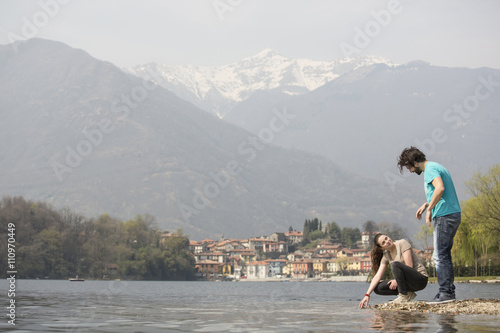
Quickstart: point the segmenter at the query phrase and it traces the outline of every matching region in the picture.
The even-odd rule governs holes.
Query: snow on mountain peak
[[[220,66],[196,66],[192,65],[172,66],[151,63],[146,65],[138,66],[128,71],[138,76],[149,77],[151,71],[158,73],[164,80],[161,84],[181,97],[208,111],[212,111],[222,116],[237,103],[244,101],[257,91],[280,89],[283,93],[297,94],[313,90],[335,79],[341,75],[357,68],[378,63],[392,64],[388,59],[372,56],[326,61],[303,59],[291,59],[284,56],[272,49],[268,48],[256,54],[234,63]]]
[[[255,55],[248,58],[251,58],[249,59],[255,58],[253,59],[260,58],[279,57],[285,58],[280,54],[280,53],[275,50],[268,48],[266,48]]]

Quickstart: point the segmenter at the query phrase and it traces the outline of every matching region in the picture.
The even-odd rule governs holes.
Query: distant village
[[[289,249],[294,249],[300,245],[303,239],[303,232],[297,231],[289,231],[284,233],[275,232],[269,236],[245,239],[222,239],[218,241],[207,239],[200,241],[190,241],[189,247],[195,258],[196,264],[196,274],[199,279],[214,280],[246,280],[299,279],[330,280],[340,276],[365,277],[371,272],[370,241],[377,232],[372,232],[372,238],[368,232],[362,232],[361,241],[356,242],[355,248],[347,248],[341,243],[334,243],[325,240],[318,242],[314,248],[290,252]],[[432,252],[432,248],[424,251],[414,249],[417,255],[425,262],[429,262]]]

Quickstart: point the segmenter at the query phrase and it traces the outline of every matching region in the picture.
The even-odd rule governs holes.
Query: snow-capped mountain
[[[274,90],[280,93],[292,96],[302,94],[313,90],[335,79],[346,72],[365,66],[381,63],[393,65],[388,59],[373,56],[327,61],[322,61],[306,59],[290,59],[271,49],[266,49],[255,55],[244,59],[238,62],[222,66],[197,66],[193,65],[177,66],[171,66],[164,64],[151,63],[128,69],[129,72],[141,77],[150,79],[154,73],[158,83],[183,98],[205,110],[214,112],[220,117],[224,117],[236,104],[246,100],[256,92]]]
[[[193,239],[211,238],[221,234],[236,238],[266,234],[301,226],[304,220],[312,216],[324,220],[335,219],[340,225],[359,226],[368,219],[379,221],[398,216],[393,221],[404,222],[404,216],[413,213],[409,191],[396,194],[384,189],[381,181],[367,179],[342,168],[332,161],[317,155],[285,149],[272,145],[260,146],[258,151],[252,146],[258,137],[186,102],[165,89],[123,72],[110,63],[98,60],[81,50],[74,49],[62,43],[35,38],[17,42],[16,47],[0,44],[0,196],[21,196],[50,203],[57,207],[67,207],[89,217],[106,213],[124,220],[140,214],[150,214],[156,217],[160,228],[167,230],[181,229]],[[134,95],[138,88],[148,88],[144,95]],[[286,109],[278,112],[286,124]]]

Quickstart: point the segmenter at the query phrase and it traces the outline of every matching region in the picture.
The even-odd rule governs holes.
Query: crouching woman
[[[374,239],[374,246],[371,254],[372,268],[373,273],[375,274],[367,291],[359,306],[361,308],[368,305],[372,291],[379,295],[395,295],[399,296],[391,302],[399,303],[410,302],[416,297],[415,291],[423,290],[427,285],[428,281],[428,276],[427,271],[414,252],[409,242],[404,239],[398,240],[393,242],[387,235],[381,234],[377,234]],[[394,279],[381,281],[381,279],[387,268],[390,264]]]

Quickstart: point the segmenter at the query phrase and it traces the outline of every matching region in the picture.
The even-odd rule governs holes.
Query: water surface
[[[408,332],[500,332],[500,316],[462,315],[455,316],[432,314],[383,312],[372,309],[357,309],[359,302],[368,287],[368,283],[352,282],[149,282],[127,281],[96,281],[74,282],[55,280],[18,280],[16,289],[16,327],[7,324],[7,319],[0,323],[0,332],[175,332]],[[484,298],[500,298],[500,284],[457,284],[457,299]],[[423,291],[419,292],[416,300],[430,300],[437,291],[437,285],[431,284]],[[393,298],[372,295],[371,304],[383,303]],[[7,294],[7,283],[1,283],[2,296]]]

